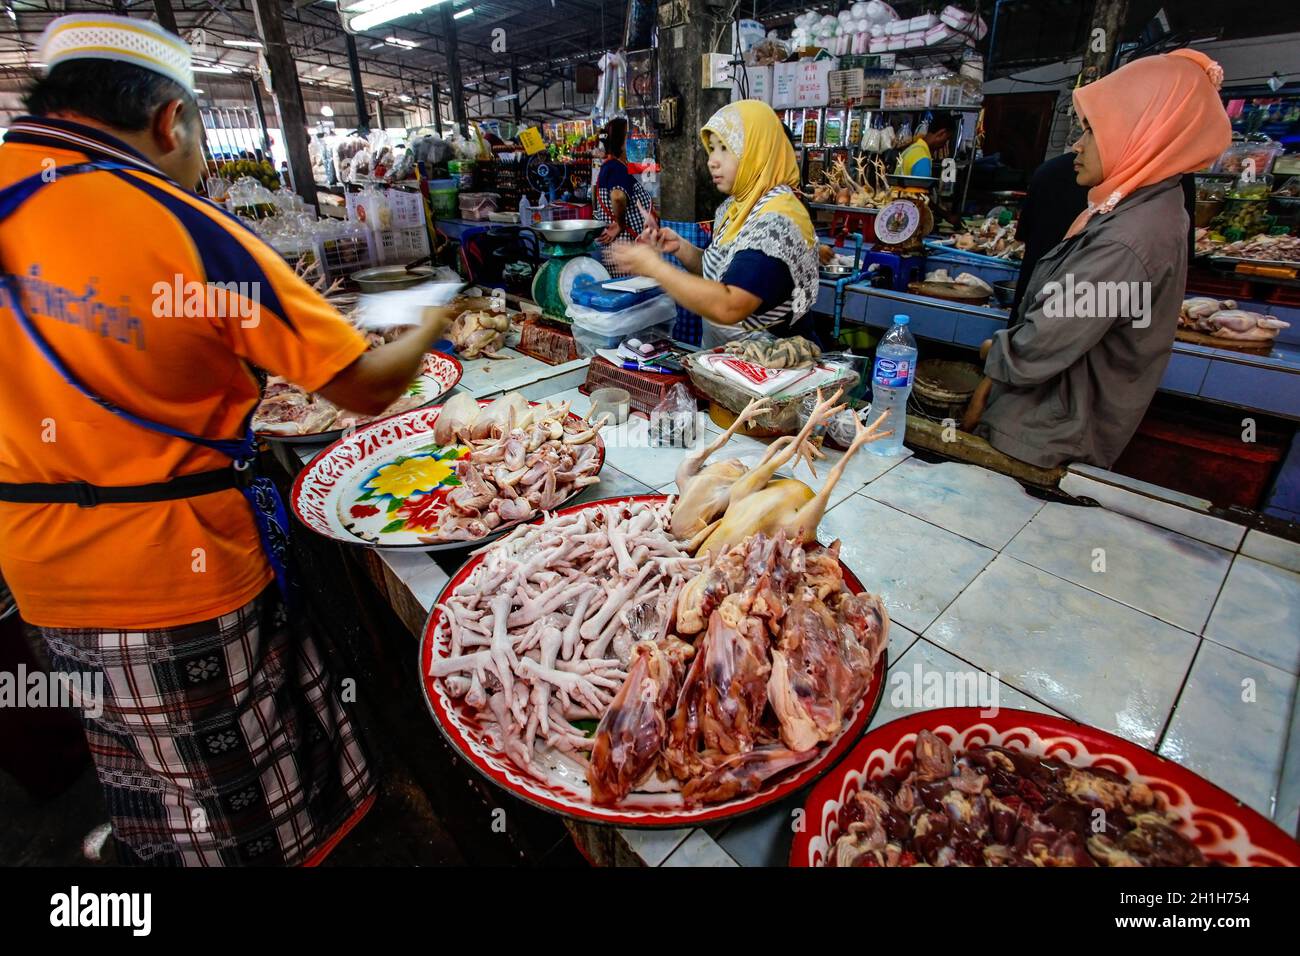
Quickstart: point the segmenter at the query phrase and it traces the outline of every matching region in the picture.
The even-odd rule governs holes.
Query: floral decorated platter
[[[928,729],[955,751],[990,744],[1039,756],[1048,756],[1080,768],[1096,767],[1118,773],[1132,782],[1142,782],[1166,801],[1171,812],[1181,819],[1180,831],[1213,863],[1235,866],[1300,866],[1300,846],[1277,826],[1218,787],[1184,767],[1113,734],[1057,716],[1004,708],[996,716],[984,718],[979,707],[938,709],[911,714],[881,726],[866,734],[844,761],[813,788],[804,804],[804,827],[795,835],[789,863],[796,867],[823,867],[840,834],[840,810],[866,783],[911,765],[919,731]]]
[[[390,406],[399,409],[395,414],[432,405],[453,389],[463,377],[463,365],[455,357],[438,352],[429,352],[424,355],[421,371],[397,400]],[[258,440],[288,444],[318,444],[336,441],[349,430],[345,427],[332,427],[296,434],[290,434],[258,429],[258,416],[266,406],[260,403],[252,423]],[[312,405],[325,401],[316,396],[309,396],[295,388],[294,404],[300,406],[304,403]],[[338,409],[337,420],[355,420],[356,416]],[[355,427],[363,428],[390,415],[386,412],[373,420]]]
[[[458,444],[441,446],[433,440],[433,429],[443,406],[431,406],[385,418],[342,438],[316,456],[300,473],[293,487],[290,505],[297,518],[315,532],[342,542],[384,549],[426,551],[478,547],[523,522],[504,523],[482,538],[446,540],[439,538],[439,524],[447,495],[461,484],[457,469],[472,458],[471,448]],[[606,453],[602,439],[595,437],[601,467]],[[480,408],[492,402],[479,400]]]

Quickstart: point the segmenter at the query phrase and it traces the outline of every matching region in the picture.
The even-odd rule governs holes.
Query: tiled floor
[[[834,491],[818,537],[842,540],[842,558],[870,590],[883,596],[893,622],[889,650],[890,669],[873,727],[914,709],[916,673],[986,674],[984,689],[997,692],[998,706],[1056,713],[1107,729],[1188,766],[1294,832],[1298,783],[1282,781],[1284,751],[1300,749],[1292,724],[1300,651],[1300,547],[1278,539],[1214,535],[1231,550],[1128,516],[1160,514],[1143,506],[1090,508],[1040,502],[1011,481],[974,466],[860,456]],[[767,865],[783,863],[788,849],[796,800],[714,828],[663,834],[624,833],[629,844],[648,865]],[[671,488],[683,450],[649,447],[640,441],[643,423],[606,430],[607,466],[587,498]],[[756,443],[740,442],[718,454],[730,457],[762,454]],[[425,594],[435,578],[414,566]],[[1297,755],[1291,754],[1287,771],[1294,776]]]

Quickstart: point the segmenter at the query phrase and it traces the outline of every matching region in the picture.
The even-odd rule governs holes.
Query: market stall
[[[200,73],[237,69],[274,98],[290,168],[276,169],[264,115],[261,146],[206,148],[201,200],[113,194],[160,235],[192,238],[148,253],[269,311],[236,327],[237,312],[143,316],[131,388],[160,393],[158,423],[91,392],[68,368],[103,346],[112,370],[133,340],[76,313],[117,259],[89,262],[65,290],[43,270],[68,264],[47,250],[6,293],[20,355],[49,361],[27,396],[73,385],[67,431],[100,412],[232,459],[219,476],[169,476],[90,474],[52,438],[25,457],[60,459],[51,474],[6,477],[4,505],[132,508],[239,489],[241,538],[210,547],[206,514],[158,531],[151,514],[103,530],[142,539],[141,573],[178,547],[190,578],[254,554],[250,604],[199,603],[138,623],[127,606],[85,641],[165,658],[175,631],[216,626],[223,641],[173,661],[127,661],[170,694],[137,694],[166,733],[200,733],[206,772],[235,767],[219,798],[186,789],[192,767],[151,778],[133,853],[164,854],[183,837],[187,863],[258,863],[279,839],[211,836],[204,813],[221,803],[221,825],[242,834],[251,801],[298,789],[308,802],[351,787],[352,804],[302,829],[285,860],[314,866],[339,847],[361,862],[387,862],[393,819],[416,820],[402,862],[503,862],[648,866],[835,866],[1177,867],[1300,866],[1300,206],[1296,96],[1223,91],[1234,144],[1189,183],[1191,261],[1169,360],[1147,418],[1112,467],[1015,459],[961,424],[990,367],[981,348],[1009,326],[1028,241],[1033,172],[989,157],[1016,153],[985,130],[1001,4],[856,1],[832,13],[778,1],[722,17],[700,2],[528,4],[344,4],[266,25],[259,0],[253,46],[200,63]],[[280,753],[255,775],[239,763],[275,721],[245,706],[242,672],[275,704],[291,670],[314,718],[285,717],[282,752],[324,753],[346,779],[297,787]],[[164,424],[207,387],[243,395],[241,445]],[[156,171],[94,166],[113,145],[54,120],[37,145],[91,139],[75,170],[128,185]],[[336,42],[347,80],[305,106],[294,61]],[[740,195],[746,106],[715,111],[723,102],[761,101],[762,186]],[[601,165],[621,156],[636,201],[634,230],[601,204]],[[1158,45],[1143,32],[1106,63],[1069,69],[1060,100]],[[114,746],[177,750],[113,727],[91,742],[105,780]],[[739,202],[773,231],[730,252]],[[219,727],[190,717],[228,690]],[[309,88],[338,69],[326,55],[300,79]],[[1069,116],[1049,103],[1037,143]],[[50,645],[68,661],[89,652],[53,635]],[[651,264],[624,271],[616,240]],[[625,120],[625,154],[601,144]],[[318,651],[284,622],[321,635]]]

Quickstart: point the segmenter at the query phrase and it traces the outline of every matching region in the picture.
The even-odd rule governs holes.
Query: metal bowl
[[[1010,307],[1015,297],[1018,280],[1004,280],[992,283],[995,298],[999,304],[1005,307]]]
[[[596,220],[560,220],[535,224],[529,227],[544,239],[551,242],[562,243],[585,244],[589,242],[603,231],[607,224]]]
[[[409,270],[400,266],[382,266],[364,269],[351,274],[351,279],[358,285],[362,292],[382,292],[408,288],[430,280],[434,275],[434,270],[430,267],[415,267]]]
[[[852,266],[837,264],[831,264],[820,267],[821,276],[826,279],[837,280],[853,274],[854,270]]]

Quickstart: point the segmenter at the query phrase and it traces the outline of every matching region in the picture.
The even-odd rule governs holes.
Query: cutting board
[[[1265,354],[1272,350],[1274,342],[1250,342],[1223,338],[1185,329],[1179,328],[1176,333],[1176,340],[1187,343],[1237,351]]]
[[[987,303],[991,297],[989,293],[965,283],[951,283],[924,281],[910,283],[907,290],[911,293],[949,301],[953,301],[971,305],[981,305]]]

